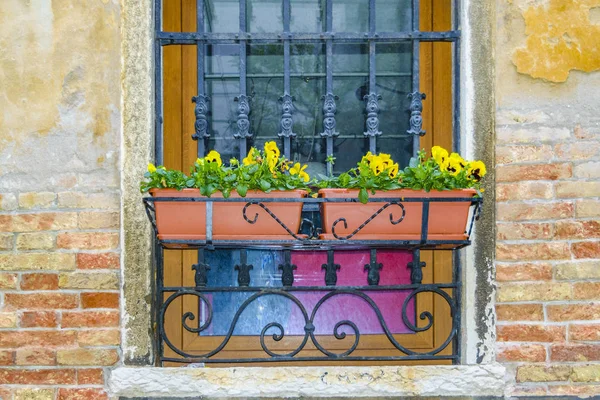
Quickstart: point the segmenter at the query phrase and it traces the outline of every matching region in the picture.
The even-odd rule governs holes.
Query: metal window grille
[[[412,199],[423,202],[423,221],[424,235],[420,241],[405,243],[399,247],[412,250],[413,257],[408,266],[411,270],[410,285],[379,286],[375,282],[382,265],[377,262],[378,247],[397,248],[400,244],[391,242],[367,243],[353,243],[370,250],[369,285],[359,287],[335,287],[335,282],[328,279],[328,274],[334,277],[339,266],[334,262],[334,252],[338,247],[316,241],[304,249],[327,249],[327,263],[322,266],[326,273],[324,286],[292,287],[294,266],[291,262],[289,247],[265,242],[266,247],[283,250],[282,275],[282,288],[250,286],[248,271],[251,267],[246,249],[238,243],[224,244],[223,248],[239,249],[238,277],[239,287],[207,287],[208,264],[205,249],[212,249],[210,243],[170,243],[176,245],[183,244],[198,249],[198,264],[194,264],[196,286],[192,288],[180,287],[164,287],[163,282],[163,250],[169,243],[158,241],[156,254],[157,270],[158,361],[187,362],[322,361],[332,360],[367,361],[444,360],[459,361],[460,347],[460,265],[454,264],[452,283],[436,284],[422,284],[420,249],[431,249],[444,244],[426,240],[429,200]],[[420,42],[453,42],[453,125],[454,147],[459,148],[459,71],[460,37],[458,4],[453,7],[453,29],[449,31],[420,31],[420,0],[412,0],[412,30],[400,32],[379,32],[376,25],[377,0],[359,0],[368,3],[368,30],[364,32],[333,32],[333,5],[337,0],[319,0],[325,11],[323,32],[291,32],[291,0],[282,0],[283,31],[273,33],[250,33],[247,24],[247,0],[239,0],[239,31],[230,33],[207,32],[205,25],[205,7],[208,0],[196,0],[197,28],[195,32],[167,32],[162,29],[162,0],[154,0],[155,43],[155,76],[156,94],[155,159],[157,164],[163,164],[163,93],[162,89],[163,65],[163,46],[192,45],[197,47],[197,94],[193,99],[196,121],[192,138],[197,141],[198,158],[205,155],[211,135],[209,120],[209,97],[206,90],[208,75],[204,69],[208,46],[230,44],[239,45],[239,93],[236,98],[236,129],[233,135],[238,142],[240,160],[246,156],[248,143],[252,138],[249,117],[252,105],[247,90],[247,44],[283,44],[283,92],[280,97],[280,131],[275,133],[283,140],[285,157],[290,158],[292,144],[296,136],[294,132],[294,94],[291,89],[290,46],[297,43],[317,43],[325,46],[325,91],[322,98],[322,113],[323,131],[319,134],[326,140],[326,156],[334,156],[334,139],[339,136],[336,126],[337,99],[334,86],[334,45],[340,43],[361,43],[368,46],[368,90],[364,97],[365,124],[364,135],[370,151],[376,152],[378,140],[387,134],[379,129],[380,99],[377,83],[377,43],[412,43],[411,71],[412,75],[411,91],[408,95],[408,134],[413,136],[413,155],[419,151],[419,139],[424,133],[421,114],[425,95],[420,90]],[[313,319],[308,317],[308,310],[294,297],[295,293],[309,290],[325,294],[313,309],[313,314],[327,300],[338,294],[353,296],[364,300],[376,309],[369,295],[375,292],[395,290],[410,292],[401,307],[401,317],[412,332],[427,331],[433,324],[433,315],[426,311],[417,316],[426,322],[425,326],[416,326],[416,310],[409,310],[409,299],[426,292],[441,296],[449,305],[452,321],[452,329],[447,339],[437,348],[421,353],[407,348],[396,341],[388,330],[384,333],[401,355],[369,357],[353,356],[360,337],[355,325],[345,319],[335,324],[334,335],[337,340],[346,335],[338,329],[344,325],[354,331],[356,338],[351,348],[343,353],[332,352],[320,346],[314,337]],[[260,334],[261,346],[267,357],[237,359],[213,357],[230,341],[239,314],[255,299],[270,295],[293,301],[302,311],[306,320],[304,342],[297,350],[286,354],[275,354],[264,344],[268,329],[278,330],[281,334],[273,334],[273,340],[278,341],[283,337],[283,327],[276,323],[267,324]],[[165,336],[164,311],[179,296],[195,296],[200,307],[208,305],[210,316],[207,321],[198,317],[198,328],[187,324],[196,317],[187,312],[180,321],[187,332],[199,333],[211,323],[212,314],[208,294],[215,293],[250,293],[249,297],[240,305],[233,323],[222,344],[214,350],[200,354],[192,354],[180,349]],[[315,357],[296,357],[310,337],[322,355]],[[207,204],[207,236],[212,230],[212,200],[193,199]],[[321,199],[303,199],[304,211],[317,211]],[[146,209],[152,222],[156,199],[145,199]],[[467,240],[445,245],[454,250],[471,243]],[[166,357],[163,348],[165,344],[181,357]],[[269,205],[269,198],[247,203],[245,210],[250,205]],[[373,218],[390,205],[398,205],[397,199],[382,199],[388,202]],[[453,342],[452,354],[439,353]],[[333,174],[333,165],[328,161],[327,172]],[[380,313],[376,316],[383,327],[385,323]],[[471,201],[459,198],[450,201]],[[182,201],[167,198],[162,201]],[[241,200],[220,199],[224,202]],[[480,202],[474,203],[478,210]]]

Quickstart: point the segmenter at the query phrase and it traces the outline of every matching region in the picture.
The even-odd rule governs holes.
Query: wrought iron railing
[[[171,197],[147,197],[143,199],[147,213],[156,234],[155,204],[159,202],[201,202],[206,204],[206,237],[202,240],[157,240],[156,253],[156,327],[159,362],[196,363],[233,363],[323,361],[389,361],[450,360],[455,363],[459,362],[460,346],[461,288],[459,263],[454,263],[451,282],[422,284],[424,263],[419,252],[424,249],[456,250],[470,244],[470,235],[481,208],[482,198],[461,197],[449,198],[378,198],[381,207],[348,235],[336,235],[335,226],[346,223],[345,217],[337,219],[330,228],[335,239],[319,240],[320,227],[308,220],[307,235],[300,235],[290,229],[269,209],[268,203],[303,202],[305,211],[316,211],[321,203],[355,202],[355,199],[308,198],[298,199],[267,198],[249,199],[239,198]],[[289,336],[281,322],[272,321],[248,335],[255,337],[260,344],[261,355],[236,356],[226,350],[235,334],[240,317],[255,303],[267,297],[277,298],[279,302],[287,302],[299,312],[303,333],[294,333],[294,349],[277,347],[277,343]],[[342,298],[358,299],[367,304],[376,317],[377,323],[390,348],[386,355],[364,355],[361,351],[361,340],[364,336],[355,322],[340,315],[329,337],[348,345],[344,349],[327,347],[316,332],[319,312],[325,304]],[[404,299],[398,306],[397,318],[401,319],[407,332],[420,333],[434,329],[435,316],[433,310],[421,310],[416,305],[418,295],[429,293],[440,298],[447,305],[451,325],[446,337],[427,349],[412,348],[402,343],[389,327],[391,321],[383,313],[374,298],[374,293],[403,293]],[[194,310],[180,313],[181,330],[204,339],[203,334],[211,330],[216,318],[223,310],[217,310],[211,296],[225,293],[245,294],[245,298],[238,304],[229,323],[211,349],[193,350],[185,349],[167,334],[166,317],[175,301],[190,295],[198,303]],[[257,206],[279,224],[289,235],[288,240],[216,240],[212,237],[213,205],[221,202],[245,203],[240,216],[240,223],[255,224],[260,215],[252,210]],[[429,205],[438,202],[468,202],[471,206],[463,240],[432,240],[428,239]],[[376,218],[389,220],[390,224],[401,224],[407,213],[404,203],[422,203],[421,237],[414,240],[364,240],[354,237]],[[164,249],[198,249],[198,263],[190,267],[194,270],[194,286],[164,286]],[[281,272],[281,286],[253,285],[250,278],[251,266],[247,254],[249,249],[279,250],[283,252],[283,262],[277,267]],[[354,286],[336,286],[340,265],[333,262],[336,250],[369,249],[370,261],[363,267],[368,272],[365,284]],[[377,249],[401,249],[412,251],[412,259],[407,266],[410,270],[410,284],[378,285],[382,264],[377,261]],[[317,286],[294,285],[295,267],[291,260],[292,251],[310,251],[321,250],[327,252],[327,262],[322,265],[323,283]],[[239,252],[239,264],[230,267],[237,272],[237,286],[208,285],[210,265],[206,262],[206,252],[218,249],[232,249]],[[314,306],[305,304],[302,293],[320,294]]]

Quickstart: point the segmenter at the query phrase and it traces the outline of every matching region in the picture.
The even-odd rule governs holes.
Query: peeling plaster
[[[598,40],[600,36],[600,26],[598,22],[598,11],[593,7],[600,7],[600,0],[551,0],[530,2],[521,0],[514,3],[521,3],[520,7],[525,24],[527,37],[524,46],[516,49],[513,54],[512,61],[520,73],[552,82],[565,82],[569,76],[571,70],[590,72],[600,69],[600,44]]]

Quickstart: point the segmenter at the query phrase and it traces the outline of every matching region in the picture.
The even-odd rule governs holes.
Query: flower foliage
[[[187,188],[197,188],[203,196],[210,196],[219,190],[227,199],[234,190],[244,197],[249,190],[268,192],[275,190],[307,189],[311,177],[304,171],[308,166],[297,163],[291,167],[291,162],[282,157],[276,142],[272,141],[266,143],[262,151],[252,147],[241,163],[235,158],[229,159],[229,165],[224,164],[219,153],[213,149],[205,157],[197,159],[192,168],[189,176],[177,170],[169,170],[161,166],[159,167],[149,164],[148,169],[140,186],[142,193],[154,188],[173,188],[179,190]]]
[[[409,164],[404,170],[399,172],[398,164],[392,160],[389,154],[381,153],[377,155],[368,152],[357,165],[357,167],[336,177],[324,179],[317,184],[322,188],[338,188],[359,189],[359,200],[363,203],[368,202],[369,192],[373,194],[378,190],[409,189],[430,191],[435,190],[446,190],[471,188],[480,189],[481,180],[486,174],[485,164],[481,161],[466,161],[458,153],[451,153],[439,146],[434,146],[431,151],[432,156],[427,158],[424,150],[419,152],[417,157],[411,159]]]
[[[369,191],[373,194],[379,190],[409,189],[431,191],[473,188],[480,190],[482,178],[486,175],[486,167],[482,161],[466,161],[458,153],[450,153],[442,147],[434,146],[431,150],[431,157],[427,157],[424,150],[419,152],[417,157],[411,159],[408,166],[402,171],[389,154],[381,153],[376,155],[369,152],[358,162],[356,167],[335,177],[323,177],[317,182],[313,182],[306,171],[307,165],[291,162],[282,157],[276,142],[266,142],[262,150],[252,147],[241,163],[233,157],[226,166],[217,151],[212,150],[203,158],[196,159],[189,176],[180,171],[167,169],[161,166],[148,165],[148,171],[140,186],[142,193],[154,188],[174,188],[180,190],[187,188],[198,188],[203,196],[210,196],[219,190],[225,197],[229,197],[232,191],[236,191],[244,197],[249,190],[268,192],[275,190],[286,190],[303,189],[310,190],[309,186],[314,185],[320,188],[343,188],[359,190],[359,200],[363,203],[368,203]]]

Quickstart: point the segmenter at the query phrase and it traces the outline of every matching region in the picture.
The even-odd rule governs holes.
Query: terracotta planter
[[[335,227],[336,234],[340,237],[348,236],[382,207],[385,203],[376,201],[377,198],[395,198],[426,197],[437,198],[460,197],[473,197],[477,192],[473,189],[446,191],[433,191],[429,192],[403,189],[384,192],[378,192],[374,195],[370,194],[368,204],[354,203],[321,203],[321,212],[323,227],[323,239],[336,240],[331,230],[334,222],[340,218],[346,218],[348,228],[344,228],[343,222],[338,223]],[[405,214],[404,219],[396,225],[390,223],[390,212],[396,221],[402,217],[402,209],[398,206],[392,205],[386,209],[349,240],[421,240],[423,202],[404,202]],[[428,229],[428,240],[463,240],[467,239],[466,231],[470,207],[470,203],[466,202],[430,202]],[[323,189],[318,192],[321,197],[328,198],[358,198],[358,190],[340,189]]]
[[[257,213],[256,223],[251,224],[243,218],[243,209],[247,202],[214,202],[213,207],[213,240],[285,240],[293,238],[267,212],[257,205],[250,206],[246,212],[247,217],[252,220]],[[206,204],[202,202],[155,202],[156,220],[159,240],[206,240]],[[291,202],[285,203],[270,202],[265,204],[292,232],[297,233],[300,227],[302,208],[303,204]],[[307,192],[303,190],[275,191],[270,193],[256,192],[248,192],[245,199],[260,198],[302,198],[306,196]],[[149,192],[154,197],[202,197],[197,189],[186,189],[179,191],[172,189],[154,189]],[[222,198],[222,193],[214,193],[211,198]],[[230,198],[241,198],[238,194],[233,192]]]

